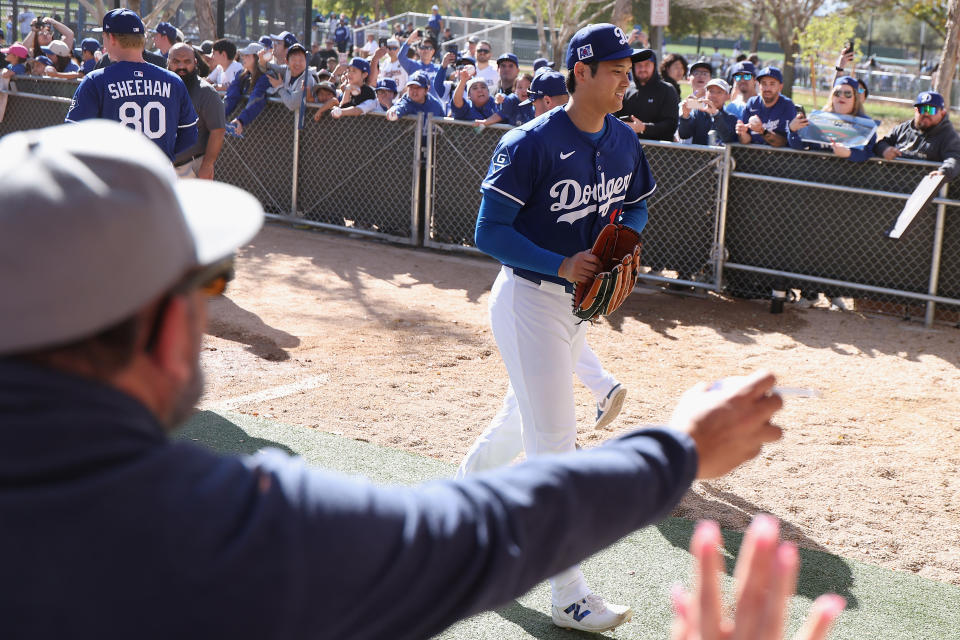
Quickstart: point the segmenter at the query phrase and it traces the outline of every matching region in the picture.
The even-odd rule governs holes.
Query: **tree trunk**
[[[195,7],[198,29],[201,40],[216,40],[216,20],[214,0],[195,0]]]
[[[544,9],[542,0],[537,0],[535,3],[535,13],[538,38],[538,55],[546,58],[549,54],[545,28],[543,16]]]
[[[625,34],[630,34],[633,29],[634,20],[633,19],[632,2],[629,0],[615,0],[611,16],[611,23],[620,27]]]
[[[958,45],[960,45],[960,0],[950,0],[948,7],[946,34],[940,58],[939,72],[934,83],[934,89],[944,97],[948,109],[951,101],[951,90],[953,77],[957,65],[958,53]]]
[[[750,44],[748,53],[757,52],[758,50],[762,34],[762,30],[765,19],[765,6],[761,5],[758,16],[753,23]]]

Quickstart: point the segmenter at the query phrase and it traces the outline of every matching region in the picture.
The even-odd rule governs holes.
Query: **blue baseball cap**
[[[393,92],[394,94],[398,93],[397,83],[392,79],[389,78],[379,79],[374,90],[379,91],[384,90]]]
[[[370,64],[366,59],[358,57],[351,58],[350,65],[348,65],[367,73],[371,72],[370,71]]]
[[[636,50],[629,45],[626,37],[621,29],[613,24],[601,23],[586,26],[575,33],[569,42],[566,58],[566,67],[571,70],[577,62],[589,63],[628,58],[633,62],[649,59],[653,56],[653,51],[648,49]]]
[[[284,42],[287,47],[289,47],[298,42],[297,37],[292,33],[288,31],[282,31],[281,33],[276,35],[272,34],[271,33],[270,38],[276,41],[280,41]]]
[[[764,77],[771,77],[775,79],[782,84],[783,82],[783,78],[782,73],[780,69],[772,66],[768,66],[761,69],[756,75],[756,79],[759,80]]]
[[[924,91],[924,92],[919,93],[915,102],[915,106],[934,106],[939,110],[944,108],[945,105],[943,96],[939,93],[934,91]]]
[[[36,57],[35,60],[41,62],[46,65],[49,66],[53,66],[53,62],[45,55],[41,55],[41,56]]]
[[[270,35],[264,35],[257,41],[263,48],[268,49],[273,49],[273,41]]]
[[[837,78],[834,84],[834,87],[846,85],[852,88],[854,92],[859,92],[859,83],[857,79],[851,76],[842,76]]]
[[[728,75],[728,81],[732,81],[733,75],[748,73],[756,77],[757,71],[755,66],[752,62],[746,61],[742,61],[735,64],[730,68]]]
[[[528,91],[528,99],[520,103],[520,107],[531,103],[535,100],[548,96],[550,97],[564,95],[567,93],[565,77],[561,73],[547,69],[537,74],[534,78]]]
[[[118,8],[110,11],[105,14],[102,22],[102,26],[91,31],[115,34],[145,34],[145,29],[142,21],[138,14],[128,9]]]
[[[418,71],[410,75],[407,82],[405,86],[417,85],[425,89],[429,88],[430,81],[427,75],[423,73]]]
[[[461,56],[457,58],[456,63],[457,66],[470,65],[476,65],[476,61],[473,57],[469,56]]]
[[[519,67],[519,62],[518,58],[515,54],[511,53],[502,53],[497,59],[498,67],[501,62],[505,61],[509,61],[513,63]]]
[[[554,67],[554,63],[546,58],[541,57],[533,61],[533,68],[534,72],[543,67],[547,67],[551,69]]]
[[[169,22],[160,22],[153,31],[153,32],[167,37],[170,41],[175,41],[177,37],[177,28]]]
[[[100,42],[93,38],[84,38],[81,43],[80,51],[87,51],[93,53],[100,50],[101,48]]]

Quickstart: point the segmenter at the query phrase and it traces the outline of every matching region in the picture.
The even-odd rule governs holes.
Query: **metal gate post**
[[[934,239],[931,260],[931,266],[928,293],[932,295],[937,295],[944,231],[946,205],[940,202],[937,206]],[[934,321],[936,305],[935,301],[926,302],[925,327],[931,327]],[[939,197],[943,199],[947,198],[948,185],[944,184],[940,191]]]
[[[721,170],[722,174],[719,196],[716,233],[714,247],[715,266],[714,271],[716,280],[715,284],[717,292],[722,292],[723,272],[726,257],[725,244],[725,229],[730,177],[733,163],[730,145],[724,145],[723,161]]]
[[[299,141],[300,119],[300,108],[295,111],[294,123],[293,154],[292,179],[291,206],[290,217],[293,218],[297,217],[298,168],[299,162]],[[305,80],[301,90],[306,91]]]

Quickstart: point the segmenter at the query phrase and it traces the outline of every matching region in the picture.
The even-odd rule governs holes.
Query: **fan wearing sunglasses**
[[[863,94],[859,93],[857,80],[850,76],[842,76],[836,80],[828,102],[821,111],[851,116],[868,117],[863,108]],[[822,146],[804,141],[801,137],[800,131],[810,124],[805,113],[799,109],[796,116],[788,125],[788,143],[793,149],[822,150]],[[864,161],[873,155],[873,149],[876,142],[876,134],[866,144],[849,147],[839,142],[834,141],[829,147],[836,156],[849,159],[856,162]]]
[[[941,166],[933,172],[945,175],[949,181],[953,179],[960,173],[960,138],[948,117],[943,96],[935,91],[924,91],[919,94],[915,102],[915,113],[913,119],[898,125],[885,137],[878,141],[874,149],[875,154],[887,160],[900,157],[942,162]]]

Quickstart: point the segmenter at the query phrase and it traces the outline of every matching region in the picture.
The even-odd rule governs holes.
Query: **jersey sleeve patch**
[[[510,165],[511,161],[508,151],[504,149],[497,150],[491,162],[491,175],[495,174]]]

